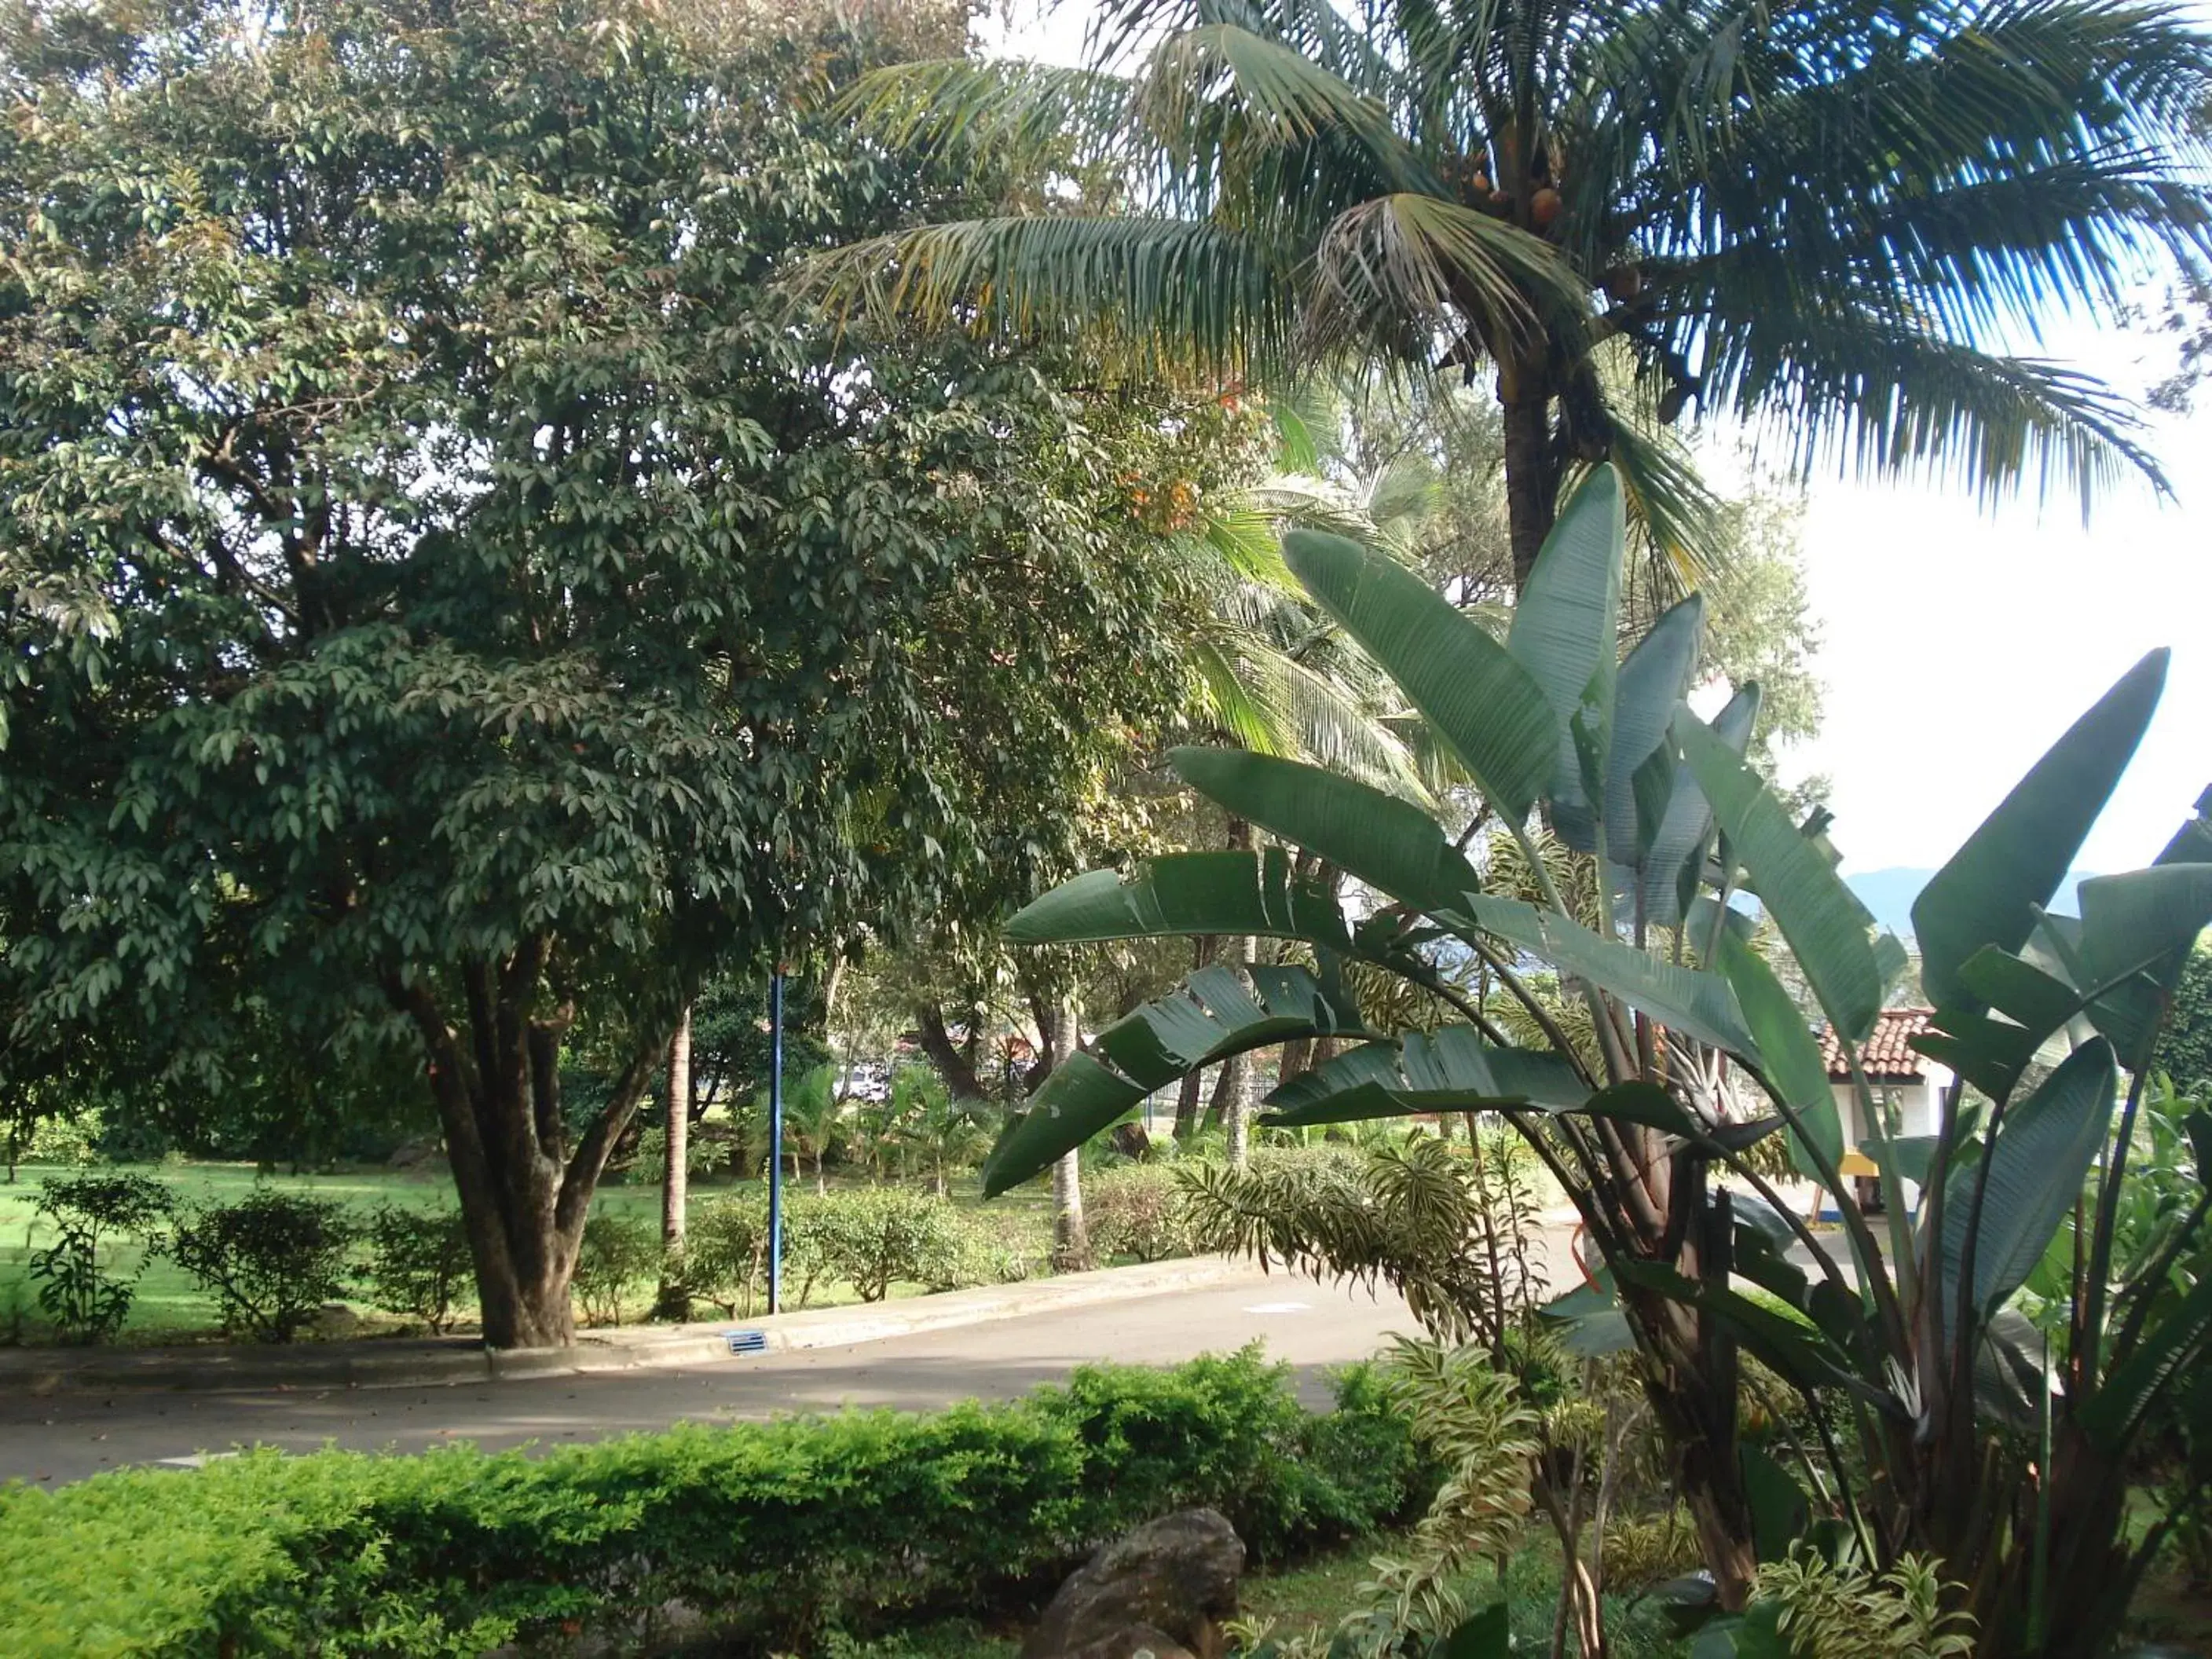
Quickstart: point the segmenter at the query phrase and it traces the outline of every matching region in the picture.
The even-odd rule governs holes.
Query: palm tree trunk
[[[1503,416],[1504,461],[1515,592],[1522,592],[1555,519],[1559,479],[1552,444],[1549,387],[1540,364],[1501,364],[1497,388]]]
[[[669,1048],[662,1221],[663,1262],[657,1310],[662,1317],[682,1319],[690,1310],[684,1285],[683,1257],[686,1241],[688,1193],[688,1134],[690,1121],[692,1013],[689,1003],[683,1008]]]

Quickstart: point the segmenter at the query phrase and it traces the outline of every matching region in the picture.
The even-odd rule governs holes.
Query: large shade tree
[[[398,1052],[428,1081],[467,1222],[490,1342],[565,1341],[574,1254],[604,1160],[659,1069],[678,1007],[710,969],[916,913],[981,866],[1065,867],[1064,824],[1005,841],[1004,802],[1061,796],[1173,702],[1150,532],[1130,510],[1114,438],[1051,367],[956,341],[796,329],[760,301],[781,258],[927,216],[976,210],[994,181],[854,150],[827,101],[868,65],[957,48],[961,9],[802,7],[771,22],[717,6],[303,0],[270,9],[204,3],[6,8],[0,62],[15,115],[0,141],[0,990],[12,1067],[121,1053],[181,1084],[222,1087],[249,1005],[332,1070]]]
[[[1581,0],[1571,5],[1503,0],[1109,0],[1089,70],[954,60],[886,71],[854,101],[876,132],[970,156],[1024,153],[1056,157],[1066,185],[1024,209],[899,232],[817,264],[811,281],[842,308],[908,310],[1023,332],[1079,326],[1125,356],[1194,357],[1220,373],[1283,380],[1336,357],[1492,376],[1502,414],[1515,577],[1525,582],[1565,485],[1588,462],[1610,458],[1662,526],[1681,473],[1654,433],[1692,405],[1771,423],[1794,459],[1930,467],[1992,489],[2027,478],[2088,488],[2134,467],[2154,472],[2125,404],[2089,377],[2003,349],[2069,302],[2112,313],[2143,254],[2202,252],[2206,200],[2193,182],[2212,48],[2176,8],[2088,0]]]

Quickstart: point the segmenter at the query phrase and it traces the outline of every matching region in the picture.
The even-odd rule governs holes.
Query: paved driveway
[[[440,1386],[196,1393],[70,1394],[0,1401],[0,1478],[62,1483],[125,1463],[157,1462],[187,1467],[202,1454],[256,1443],[307,1451],[329,1443],[356,1449],[412,1450],[463,1441],[493,1448],[588,1440],[663,1427],[678,1420],[727,1421],[850,1405],[925,1408],[965,1398],[1007,1399],[1091,1360],[1163,1365],[1257,1341],[1296,1368],[1300,1393],[1315,1406],[1327,1403],[1327,1369],[1369,1356],[1394,1333],[1417,1329],[1399,1299],[1253,1271],[1224,1284],[845,1346],[783,1352],[678,1370],[605,1373]]]

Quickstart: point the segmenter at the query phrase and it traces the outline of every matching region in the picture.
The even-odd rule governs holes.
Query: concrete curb
[[[629,1370],[739,1364],[766,1353],[840,1346],[1212,1285],[1256,1273],[1256,1268],[1210,1255],[855,1306],[817,1309],[750,1320],[628,1328],[581,1334],[572,1348],[495,1351],[467,1339],[376,1339],[316,1343],[287,1350],[205,1346],[106,1351],[0,1350],[0,1391],[32,1395],[166,1391],[280,1391],[313,1389],[434,1386]]]

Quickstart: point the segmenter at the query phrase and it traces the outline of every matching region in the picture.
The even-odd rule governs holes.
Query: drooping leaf
[[[1621,663],[1616,684],[1602,815],[1607,856],[1613,862],[1640,873],[1663,823],[1665,801],[1660,793],[1661,781],[1671,777],[1672,753],[1665,754],[1671,723],[1693,677],[1703,638],[1703,599],[1695,593],[1665,611]],[[1639,795],[1638,776],[1645,779]]]
[[[1609,1274],[1601,1272],[1596,1283],[1583,1285],[1543,1304],[1537,1312],[1553,1328],[1563,1346],[1579,1357],[1593,1358],[1626,1351],[1634,1346],[1634,1334],[1612,1287]]]
[[[1995,1099],[2008,1097],[2040,1046],[2033,1034],[2017,1025],[1956,1007],[1936,1010],[1929,1029],[1909,1037],[1909,1045],[1917,1052],[1948,1067],[1974,1087]]]
[[[1936,1006],[1972,1002],[1973,994],[1959,976],[1966,962],[1985,945],[2015,952],[2028,939],[2039,908],[2048,905],[2141,739],[2162,690],[2169,653],[2160,649],[2136,664],[2046,752],[1922,890],[1912,908],[1915,938],[1921,951],[1923,985]]]
[[[1844,1151],[1840,1116],[1818,1041],[1767,963],[1733,933],[1723,928],[1716,965],[1734,989],[1754,1045],[1759,1070],[1785,1104],[1791,1108],[1812,1146],[1809,1152],[1796,1127],[1790,1133],[1790,1150],[1793,1165],[1808,1178],[1817,1178],[1821,1162],[1810,1154],[1816,1150],[1831,1170],[1838,1164]]]
[[[1809,1507],[1805,1494],[1785,1469],[1761,1448],[1745,1443],[1739,1449],[1746,1498],[1752,1513],[1755,1555],[1762,1564],[1784,1560],[1809,1521]]]
[[[2040,1041],[2080,1011],[2076,988],[2019,956],[1991,945],[1975,952],[1958,969],[1959,982],[1984,1006],[2031,1031]]]
[[[1542,690],[1555,714],[1559,738],[1548,790],[1562,837],[1580,850],[1591,851],[1590,818],[1603,803],[1616,678],[1619,595],[1626,518],[1620,475],[1608,465],[1593,467],[1560,513],[1514,606],[1507,647]],[[1588,763],[1575,740],[1579,726]]]
[[[1850,1369],[1849,1359],[1817,1327],[1784,1315],[1723,1286],[1692,1280],[1663,1264],[1641,1260],[1626,1260],[1614,1264],[1615,1273],[1624,1282],[1703,1310],[1726,1322],[1755,1355],[1802,1389],[1842,1388],[1889,1415],[1902,1417],[1904,1407],[1893,1395],[1865,1381]]]
[[[1147,860],[1131,878],[1108,869],[1077,877],[1030,903],[1006,923],[1004,935],[1013,944],[1038,945],[1197,935],[1262,936],[1297,939],[1344,951],[1352,944],[1340,898],[1324,883],[1298,881],[1285,849],[1272,847],[1261,852],[1226,851],[1166,854]]]
[[[2104,1145],[2115,1100],[2118,1070],[2111,1045],[2099,1038],[2078,1049],[2027,1098],[2006,1112],[1983,1156],[1987,1170],[1960,1169],[1946,1186],[1942,1247],[1945,1295],[1955,1297],[1970,1228],[1976,1238],[1972,1304],[1986,1314],[2016,1291],[2041,1258],[2062,1221],[2080,1200],[2096,1157]],[[1984,1179],[1987,1182],[1978,1218],[1973,1212],[1972,1194]]]
[[[2212,863],[2178,862],[2083,881],[2079,888],[2081,912],[2078,945],[2082,971],[2091,988],[2112,986],[2089,1005],[2090,1019],[2113,1043],[2122,1066],[2132,1072],[2147,1064],[2169,1000],[2179,981],[2191,946],[2212,918]]]
[[[1502,1598],[1462,1620],[1431,1651],[1431,1659],[1509,1659],[1513,1650],[1509,1619],[1509,1604]]]
[[[1617,940],[1606,939],[1571,920],[1521,902],[1491,896],[1470,895],[1464,903],[1475,924],[1568,975],[1585,980],[1664,1024],[1710,1044],[1744,1055],[1755,1052],[1731,988],[1718,975],[1675,965]]]
[[[1671,736],[1646,767],[1656,766],[1658,753],[1668,755],[1670,772],[1665,809],[1646,857],[1640,890],[1644,918],[1654,926],[1674,927],[1689,906],[1686,888],[1694,890],[1710,843],[1713,827],[1710,808],[1694,779],[1677,760]],[[1744,753],[1760,704],[1762,694],[1755,683],[1740,687],[1711,724],[1712,731],[1734,754]],[[1645,797],[1656,798],[1658,785],[1655,777],[1639,784],[1639,811],[1648,811]]]
[[[1194,973],[1182,986],[1097,1033],[1088,1048],[1053,1069],[1023,1115],[1009,1123],[983,1168],[985,1194],[992,1197],[1046,1170],[1057,1158],[1112,1124],[1146,1096],[1200,1066],[1266,1045],[1301,1036],[1367,1036],[1355,1012],[1334,1001],[1321,981],[1302,968],[1255,967],[1248,977],[1221,965]]]
[[[1167,757],[1177,775],[1229,811],[1329,860],[1387,896],[1425,910],[1452,902],[1480,880],[1471,864],[1454,849],[1434,819],[1411,803],[1314,766],[1237,750],[1182,746]]]
[[[2146,1331],[2138,1347],[2114,1368],[2080,1413],[2081,1426],[2093,1441],[2112,1455],[2122,1455],[2162,1394],[2176,1378],[2203,1364],[2212,1346],[2212,1274],[2206,1274],[2166,1314]]]
[[[1838,1030],[1852,1042],[1863,1042],[1883,1004],[1883,984],[1871,942],[1872,917],[1829,862],[1791,821],[1782,805],[1705,724],[1686,712],[1674,729],[1687,765],[1768,912],[1773,916],[1814,993]]]
[[[1341,537],[1295,530],[1284,538],[1285,559],[1315,599],[1388,672],[1505,820],[1517,823],[1525,818],[1550,780],[1562,729],[1541,687],[1506,649],[1411,571]]]
[[[1501,1048],[1486,1042],[1472,1027],[1446,1024],[1432,1034],[1410,1033],[1397,1042],[1376,1042],[1348,1049],[1280,1085],[1267,1096],[1268,1113],[1262,1121],[1272,1127],[1304,1127],[1408,1114],[1525,1107],[1555,1110],[1580,1103],[1589,1091],[1567,1060],[1549,1051]]]

